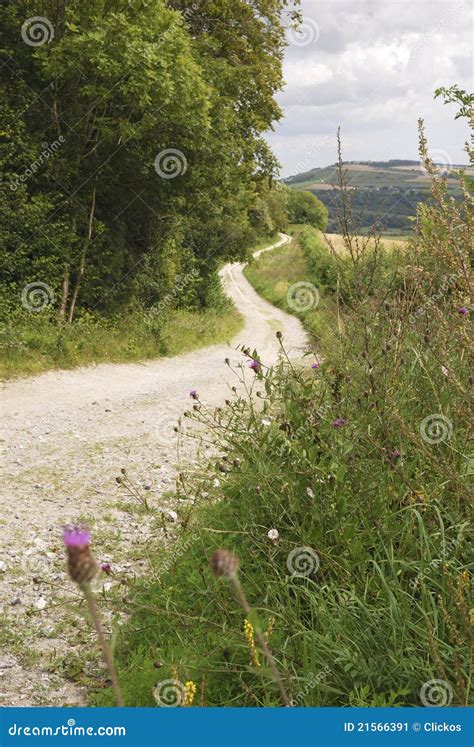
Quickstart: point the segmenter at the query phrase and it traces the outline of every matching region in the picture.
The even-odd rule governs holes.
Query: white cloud
[[[466,123],[454,120],[455,105],[444,106],[441,100],[433,100],[434,88],[455,83],[468,90],[472,87],[470,58],[473,8],[466,0],[302,0],[302,10],[309,33],[288,46],[284,66],[286,88],[278,97],[286,117],[267,138],[283,165],[282,174],[288,173],[303,161],[307,168],[335,162],[335,148],[327,145],[328,134],[334,141],[337,127],[342,125],[345,156],[348,160],[366,159],[417,158],[417,118],[425,117],[431,147],[443,149],[450,153],[453,162],[465,162],[464,143],[468,136]],[[324,148],[314,150],[314,143],[326,139]]]

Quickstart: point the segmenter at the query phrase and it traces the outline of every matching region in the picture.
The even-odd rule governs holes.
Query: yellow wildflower
[[[189,680],[184,683],[184,687],[185,693],[183,706],[192,706],[197,689],[196,685],[193,681]]]
[[[251,662],[253,666],[258,667],[260,666],[260,662],[257,649],[255,643],[254,634],[254,630],[253,626],[249,620],[245,618],[244,623],[244,632],[247,642],[250,654]]]

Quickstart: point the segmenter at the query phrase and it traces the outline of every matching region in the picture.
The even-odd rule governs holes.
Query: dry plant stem
[[[102,627],[99,614],[93,594],[89,583],[83,583],[81,587],[87,602],[88,608],[95,628],[100,642],[104,658],[111,680],[117,706],[123,707],[124,704],[112,655]]]
[[[285,689],[279,672],[272,654],[268,646],[259,630],[255,628],[255,635],[261,648],[265,655],[272,671],[276,683],[279,689],[284,705],[290,707],[292,703]],[[230,580],[236,594],[238,600],[247,616],[250,612],[250,607],[247,601],[239,581],[235,575],[230,577]]]

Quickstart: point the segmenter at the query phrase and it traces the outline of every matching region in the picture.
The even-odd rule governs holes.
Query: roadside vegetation
[[[58,326],[56,319],[46,314],[39,318],[23,315],[3,327],[1,336],[3,353],[0,363],[0,379],[6,379],[36,374],[53,369],[65,369],[92,364],[140,361],[192,351],[197,348],[224,341],[230,341],[241,327],[241,316],[230,303],[225,303],[224,308],[195,311],[182,309],[169,312],[163,317],[150,311],[130,312],[119,317],[106,319],[85,314],[71,325]]]
[[[278,706],[283,702],[261,640],[271,648],[285,689],[295,706],[467,705],[472,681],[468,535],[470,516],[469,389],[472,366],[470,249],[473,241],[472,198],[462,182],[463,206],[449,199],[444,182],[429,159],[421,129],[421,157],[431,178],[433,206],[419,205],[416,237],[401,251],[384,251],[378,239],[362,241],[350,213],[350,191],[345,188],[342,158],[339,165],[340,188],[347,207],[341,229],[347,252],[331,252],[314,230],[295,231],[295,242],[248,268],[247,275],[274,302],[295,307],[315,339],[314,348],[298,367],[285,358],[291,340],[280,339],[283,360],[277,368],[267,368],[257,351],[247,351],[249,365],[232,372],[248,386],[244,397],[231,390],[225,408],[208,411],[196,391],[191,393],[191,406],[177,429],[187,438],[185,424],[195,420],[208,426],[214,457],[204,450],[199,468],[181,476],[178,485],[180,535],[170,556],[148,544],[151,572],[130,587],[129,621],[119,632],[115,657],[127,705],[170,704],[218,706]],[[252,609],[243,611],[231,591],[237,576]],[[214,556],[212,565],[229,578],[215,579],[207,561],[219,548],[233,553]],[[109,691],[93,693],[93,704],[111,704]],[[303,281],[308,285],[301,296],[290,287]]]
[[[235,314],[223,305],[217,273],[225,261],[243,259],[249,249],[284,228],[286,216],[282,195],[273,186],[279,164],[261,135],[282,115],[274,95],[281,87],[285,26],[298,15],[291,8],[282,23],[285,0],[230,4],[218,0],[211,24],[205,7],[176,0],[150,2],[61,0],[46,4],[31,0],[0,6],[0,48],[5,61],[1,86],[3,110],[0,150],[2,232],[0,236],[0,347],[5,362],[0,375],[12,376],[92,362],[136,360],[224,339],[236,325]],[[193,336],[205,326],[206,334]]]

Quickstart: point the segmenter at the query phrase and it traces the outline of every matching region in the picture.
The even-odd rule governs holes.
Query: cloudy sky
[[[442,99],[432,100],[435,87],[457,84],[467,90],[472,90],[472,35],[474,6],[470,0],[302,0],[303,25],[300,33],[288,31],[288,47],[284,62],[285,89],[278,97],[285,116],[267,139],[281,162],[283,176],[335,162],[335,136],[338,125],[342,128],[345,160],[386,160],[392,158],[417,159],[417,120],[421,115],[425,120],[430,149],[440,162],[467,163],[467,157],[462,144],[469,138],[466,120],[454,120],[455,104],[443,106]]]

